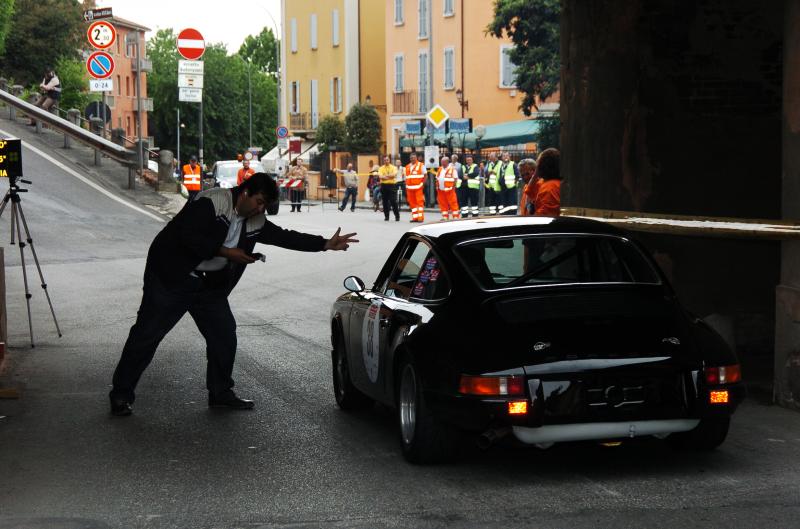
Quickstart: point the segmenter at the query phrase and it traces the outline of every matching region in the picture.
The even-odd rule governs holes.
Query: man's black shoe
[[[132,413],[132,403],[128,401],[111,399],[111,414],[115,416],[130,416]]]
[[[254,402],[250,400],[242,399],[231,393],[232,394],[220,397],[215,397],[209,394],[209,407],[214,408],[227,408],[241,410],[248,410],[254,408]]]

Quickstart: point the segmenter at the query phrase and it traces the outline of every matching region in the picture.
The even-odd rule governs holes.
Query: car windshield
[[[218,165],[216,175],[217,180],[221,180],[236,179],[238,172],[242,167],[242,163],[237,163],[233,164],[222,164]],[[256,172],[265,172],[260,162],[251,162],[250,167]]]
[[[486,291],[526,286],[585,283],[660,283],[659,277],[639,250],[629,241],[623,238],[608,236],[578,235],[543,235],[535,236],[476,241],[460,245],[454,250],[469,272]]]

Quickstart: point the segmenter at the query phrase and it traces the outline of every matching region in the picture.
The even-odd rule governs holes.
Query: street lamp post
[[[252,98],[251,75],[251,59],[247,58],[248,71],[248,104],[249,126],[249,141],[248,150],[253,146],[252,131]]]
[[[486,135],[486,128],[482,125],[477,125],[473,130],[476,140],[476,148],[479,164],[482,160],[480,146],[480,140]],[[485,177],[482,175],[479,179],[479,202],[478,206],[479,214],[485,213]],[[484,163],[484,169],[486,166]]]

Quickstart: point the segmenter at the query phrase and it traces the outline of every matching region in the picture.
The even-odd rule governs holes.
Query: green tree
[[[536,95],[545,100],[558,90],[560,82],[560,0],[495,0],[494,12],[496,18],[487,26],[487,33],[501,39],[507,35],[515,45],[510,54],[510,60],[515,66],[515,84],[525,95],[520,108],[527,117],[536,109]]]
[[[327,115],[320,119],[316,132],[316,140],[321,146],[321,150],[326,151],[332,146],[345,146],[346,130],[344,122],[335,115]]]
[[[92,96],[87,92],[88,80],[88,75],[85,68],[85,63],[81,60],[68,57],[63,57],[56,63],[55,68],[61,84],[62,92],[61,99],[59,103],[60,109],[65,110],[73,108],[83,111],[91,99],[99,99],[96,95]]]
[[[0,57],[5,53],[5,45],[8,34],[10,30],[10,26],[14,10],[14,0],[0,0]]]
[[[380,119],[377,112],[373,106],[357,104],[350,109],[345,121],[346,137],[346,147],[352,153],[374,153],[378,151],[381,132],[380,127]]]
[[[246,37],[238,52],[241,57],[252,62],[253,65],[263,73],[267,73],[277,77],[278,68],[280,63],[279,54],[279,44],[272,30],[265,27],[258,36],[250,35]]]
[[[82,5],[76,0],[16,0],[9,32],[6,39],[5,53],[0,61],[0,69],[4,76],[14,79],[17,83],[25,85],[38,85],[46,68],[55,65],[61,57],[78,58],[78,49],[82,46],[85,33],[85,24],[82,18]]]
[[[249,146],[249,130],[248,65],[238,54],[229,56],[223,45],[217,44],[208,47],[203,57],[204,65],[203,111],[204,159],[209,164],[217,160],[234,158]],[[177,110],[180,109],[181,121],[185,126],[181,131],[181,157],[199,152],[199,104],[178,102],[177,76],[178,60],[174,31],[170,29],[159,30],[148,42],[148,56],[153,63],[153,70],[148,79],[148,91],[154,102],[154,109],[150,117],[151,131],[160,147],[177,150]],[[252,95],[253,130],[253,143],[265,150],[271,149],[275,145],[274,128],[277,124],[277,89],[275,79],[254,69],[250,74],[250,91]]]
[[[560,149],[560,132],[561,124],[559,112],[557,112],[550,116],[539,118],[540,125],[539,134],[537,140],[537,144],[539,152],[547,148],[555,148]]]

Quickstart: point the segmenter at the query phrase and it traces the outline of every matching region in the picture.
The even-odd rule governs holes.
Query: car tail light
[[[524,377],[512,377],[474,376],[462,375],[460,379],[459,389],[459,393],[469,395],[496,396],[501,396],[524,395]]]
[[[729,401],[729,392],[726,390],[721,390],[719,391],[711,391],[709,394],[709,400],[710,404],[727,404]]]
[[[514,401],[512,402],[508,402],[508,411],[509,415],[523,415],[527,413],[527,401]]]
[[[708,367],[704,369],[706,381],[709,385],[728,384],[739,382],[741,381],[741,372],[739,363],[733,365],[714,367]]]

